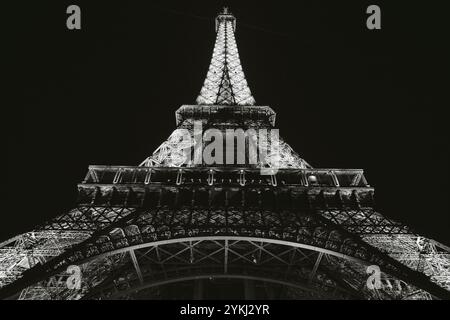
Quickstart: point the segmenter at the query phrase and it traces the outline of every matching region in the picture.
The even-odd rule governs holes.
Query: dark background
[[[194,104],[207,71],[215,39],[214,18],[225,3],[237,17],[237,42],[248,83],[259,105],[270,105],[278,114],[277,123],[282,137],[305,159],[315,167],[363,168],[370,183],[375,186],[378,209],[385,215],[404,222],[423,234],[450,245],[448,119],[445,112],[450,103],[442,98],[449,90],[448,18],[444,9],[433,2],[381,1],[202,1],[83,1],[72,0],[22,4],[20,10],[2,12],[15,20],[6,31],[12,40],[13,57],[6,62],[14,68],[14,77],[9,81],[17,92],[14,105],[2,107],[3,125],[6,130],[7,177],[0,223],[0,240],[29,229],[73,207],[76,197],[76,184],[85,178],[88,164],[137,165],[155,150],[171,133],[175,126],[174,112],[181,104]],[[66,30],[66,7],[77,3],[82,9],[82,31]],[[366,27],[366,7],[377,3],[382,9],[382,30],[370,31]]]

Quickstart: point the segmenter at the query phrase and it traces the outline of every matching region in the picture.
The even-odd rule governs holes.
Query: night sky
[[[225,4],[237,17],[237,41],[245,74],[258,105],[270,105],[277,113],[277,125],[283,138],[312,166],[326,168],[363,168],[370,184],[376,188],[377,209],[385,215],[408,224],[422,234],[450,245],[448,118],[445,111],[450,107],[447,99],[439,98],[449,91],[448,19],[443,9],[429,2],[381,1],[198,1],[72,1],[41,1],[32,5],[23,4],[11,28],[13,57],[9,62],[16,74],[10,82],[18,92],[13,106],[2,108],[7,144],[7,181],[3,186],[6,206],[1,213],[0,240],[28,230],[74,206],[76,198],[76,184],[83,180],[89,164],[137,165],[155,150],[175,129],[174,111],[183,104],[194,104],[207,71],[215,39],[214,18]],[[82,31],[69,31],[66,27],[66,7],[77,3],[82,9]],[[382,30],[370,31],[366,28],[366,9],[369,4],[378,4],[382,11]]]

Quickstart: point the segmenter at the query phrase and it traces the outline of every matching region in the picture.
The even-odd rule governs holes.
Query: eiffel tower
[[[90,166],[83,182],[78,185],[79,196],[74,209],[28,232],[19,235],[0,244],[0,299],[120,299],[209,298],[203,293],[208,286],[225,286],[230,283],[241,289],[243,298],[278,299],[450,299],[450,248],[433,240],[420,236],[408,227],[383,216],[374,210],[374,189],[369,185],[361,169],[314,169],[280,138],[276,147],[274,140],[257,144],[257,149],[264,152],[255,163],[228,164],[191,161],[186,151],[196,154],[206,143],[195,139],[183,139],[183,132],[195,136],[195,123],[222,131],[236,128],[274,131],[276,114],[270,107],[257,105],[248,86],[240,61],[235,38],[236,18],[225,8],[215,19],[216,40],[212,58],[206,78],[195,105],[182,105],[176,113],[177,128],[155,152],[138,166]],[[238,148],[227,148],[226,153],[239,152]],[[251,134],[245,135],[248,146],[252,140]],[[79,269],[78,278],[74,278],[74,267]]]

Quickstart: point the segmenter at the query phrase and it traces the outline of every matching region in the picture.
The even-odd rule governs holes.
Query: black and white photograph
[[[12,43],[4,46],[13,53],[7,62],[15,74],[8,82],[14,92],[14,104],[3,105],[6,165],[0,229],[0,300],[128,300],[175,301],[166,305],[167,318],[187,319],[252,317],[257,319],[275,317],[277,301],[293,307],[304,300],[450,300],[449,123],[449,20],[443,7],[434,2],[392,1],[257,1],[253,0],[205,1],[41,1],[17,2],[18,9],[7,13],[15,22],[6,30]]]

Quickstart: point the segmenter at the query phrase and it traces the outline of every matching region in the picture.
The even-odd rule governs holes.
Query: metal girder
[[[229,247],[229,240],[227,239],[225,240],[224,251],[224,274],[227,274],[228,270],[228,265]]]
[[[193,153],[195,147],[204,150],[196,145],[196,140],[194,137],[193,128],[189,127],[189,138],[185,138],[186,130],[184,122],[180,127],[173,131],[169,138],[156,149],[151,156],[147,157],[140,165],[142,167],[161,167],[184,168],[195,167]],[[277,144],[270,141],[264,142],[264,153],[262,150],[261,143],[253,145],[246,141],[245,144],[245,150],[254,150],[261,156],[258,160],[257,168],[290,169],[307,169],[312,168],[310,164],[302,158],[279,136]],[[115,184],[120,182],[119,170],[113,181]],[[93,177],[87,177],[92,181],[96,181]],[[224,136],[226,136],[226,130],[223,129]],[[333,174],[329,175],[333,178]],[[338,181],[336,177],[334,181]]]
[[[311,255],[307,250],[301,249],[304,256],[310,257],[310,259],[302,264],[295,265],[291,272],[284,271],[277,271],[280,266],[278,259],[266,265],[255,264],[244,257],[255,248],[255,242],[241,240],[232,242],[241,247],[237,250],[243,250],[242,244],[246,245],[245,252],[240,251],[238,255],[242,257],[241,261],[236,261],[231,267],[235,274],[236,270],[241,270],[243,276],[246,274],[256,274],[255,270],[262,270],[267,269],[270,275],[266,277],[274,279],[274,275],[279,272],[279,276],[290,281],[295,284],[302,278],[298,272],[307,265],[307,269],[303,276],[306,283],[312,282],[316,285],[325,280],[334,282],[334,287],[338,285],[344,290],[348,292],[353,292],[354,297],[362,294],[367,298],[388,299],[397,298],[409,299],[420,297],[424,298],[423,291],[417,289],[412,286],[403,286],[403,292],[397,292],[398,288],[386,285],[386,289],[379,291],[370,291],[365,287],[367,276],[364,269],[361,265],[354,261],[333,257],[323,254],[322,257],[328,257],[319,267],[317,254]],[[164,263],[159,266],[165,270],[157,272],[148,275],[146,281],[146,286],[151,286],[155,283],[160,283],[161,279],[158,275],[159,273],[164,279],[171,278],[172,283],[178,281],[171,276],[174,271],[181,279],[179,281],[183,281],[183,270],[187,267],[189,271],[189,275],[193,273],[195,268],[199,268],[205,272],[212,270],[211,261],[205,264],[197,262],[188,266],[176,263],[172,264]],[[387,275],[383,275],[383,281],[387,284],[391,283],[398,284],[399,280]],[[225,250],[225,240],[210,240],[210,244],[214,244],[221,249]],[[270,248],[274,254],[285,250],[277,245]],[[289,259],[281,264],[284,265],[283,270],[288,270],[291,266]],[[346,264],[345,268],[341,268],[337,273],[334,268],[342,263]],[[136,287],[132,284],[128,286],[130,291],[136,291]],[[223,271],[221,264],[216,264],[216,271],[221,269]],[[248,272],[246,265],[252,268],[256,269]],[[203,239],[202,244],[207,244],[209,240]],[[168,243],[164,245],[170,246],[174,243]],[[339,259],[339,263],[332,259]],[[351,284],[357,280],[357,284]],[[349,269],[354,271],[349,273]],[[166,249],[175,251],[174,249]],[[90,298],[94,298],[91,294]]]
[[[317,259],[315,263],[310,276],[310,280],[312,280],[314,277],[316,273],[321,261],[324,254],[323,252],[319,252],[318,255]]]
[[[141,270],[135,254],[133,249],[129,251],[131,259],[137,275],[139,279],[140,283],[143,283],[143,279]]]
[[[363,237],[364,241],[371,244],[403,264],[413,269],[421,272],[430,277],[432,281],[449,290],[450,290],[450,252],[448,252],[446,247],[436,242],[414,234],[406,235],[367,235]]]
[[[374,257],[373,263],[380,264],[388,272],[401,270],[401,266],[391,264],[398,260],[408,267],[406,256],[413,257],[414,252],[407,253],[403,247],[408,235],[398,237],[399,248],[403,256],[399,257],[392,248],[386,257],[379,253],[375,253],[367,243],[372,243],[367,237],[364,243],[348,233],[346,229],[347,224],[337,225],[323,217],[317,220],[316,215],[293,214],[287,211],[279,212],[240,211],[218,211],[213,214],[208,210],[159,207],[160,209],[136,210],[126,214],[121,219],[111,220],[107,228],[89,237],[89,233],[80,233],[87,240],[78,247],[64,251],[62,255],[54,257],[49,261],[45,259],[36,265],[37,270],[49,265],[55,265],[42,274],[58,272],[62,267],[61,261],[71,261],[71,263],[122,252],[128,248],[139,249],[153,243],[165,243],[165,239],[177,240],[188,234],[193,242],[198,235],[218,234],[229,235],[245,235],[244,239],[253,239],[258,243],[264,241],[280,241],[280,243],[300,243],[303,247],[338,256],[341,252],[343,257],[361,257],[369,261]],[[430,251],[427,256],[423,252],[421,259],[425,258],[431,261],[426,274],[430,275],[432,280],[445,287],[448,283],[449,277],[441,271],[448,259],[445,249],[440,248],[438,252]],[[206,259],[219,262],[214,256],[222,251],[204,253],[192,242],[190,246],[180,249],[181,253],[187,250],[192,256],[195,252],[195,259],[202,261]],[[352,219],[364,220],[364,224],[373,223],[376,229],[385,219],[367,219],[363,215],[372,215],[372,211],[363,210],[351,213]],[[265,245],[254,246],[254,252],[244,257],[248,261],[261,261],[260,253],[264,252]],[[20,269],[6,278],[3,272],[3,285],[9,283],[22,275],[24,269]],[[234,261],[239,256],[233,248],[234,243],[230,243],[227,253],[229,261]],[[267,255],[266,260],[280,260],[289,250],[278,252],[276,256]],[[231,226],[227,224],[222,225],[220,221],[226,222],[230,220],[232,212],[238,215]],[[46,239],[42,233],[31,237],[25,237],[22,239]],[[383,236],[366,234],[366,236],[383,242]],[[256,214],[264,218],[251,221],[247,219]],[[96,211],[108,216],[108,207]],[[2,256],[20,257],[16,252]],[[156,247],[156,252],[161,255],[164,249]],[[48,235],[58,238],[58,234],[53,231]],[[32,243],[39,254],[45,253]],[[61,239],[71,239],[61,232]],[[115,215],[119,212],[116,208],[111,208]],[[409,240],[409,246],[415,246],[414,241]],[[387,260],[389,254],[396,259]],[[180,221],[185,221],[187,225],[181,226]],[[169,257],[159,257],[160,262]],[[25,240],[10,243],[25,243]],[[176,253],[171,253],[175,257],[181,257]],[[268,220],[272,226],[267,229]],[[212,226],[208,221],[215,221]],[[410,272],[403,270],[414,275],[418,273]],[[399,235],[391,234],[394,238]],[[434,248],[433,242],[429,247]]]
[[[324,249],[311,247],[307,245],[291,243],[290,242],[275,240],[259,239],[232,237],[223,236],[211,238],[206,237],[202,238],[193,238],[169,240],[151,243],[144,245],[137,245],[133,247],[124,247],[123,249],[112,251],[108,255],[120,253],[121,251],[126,252],[130,250],[139,250],[151,246],[155,246],[156,250],[154,251],[156,255],[163,253],[167,256],[163,260],[161,257],[155,260],[162,264],[167,264],[170,260],[174,259],[180,263],[188,264],[191,262],[181,257],[182,253],[187,251],[194,243],[202,243],[205,241],[210,240],[217,244],[225,239],[230,240],[227,251],[240,258],[240,262],[245,261],[251,264],[255,264],[255,261],[247,258],[248,252],[244,253],[237,252],[236,248],[240,243],[244,242],[251,245],[251,250],[261,250],[262,246],[258,242],[270,243],[280,245],[296,246],[299,248],[314,250],[328,253],[337,257],[345,257],[345,260],[352,261],[355,263],[364,265],[364,262],[357,259]],[[276,255],[267,250],[265,245],[262,250],[269,257],[277,256],[278,259],[261,260],[261,262],[273,260],[285,263],[288,267],[291,263],[290,259],[284,260],[280,258],[288,250],[278,251]],[[207,259],[212,262],[221,264],[223,269],[223,263],[218,259],[213,258],[212,256],[218,253],[225,251],[225,244],[222,246],[208,254],[204,254],[204,258],[196,259],[199,262]],[[190,245],[184,245],[182,249],[174,252],[170,252],[162,248],[163,246],[182,242],[187,240]],[[88,259],[89,261],[108,256],[106,255],[101,255]],[[195,250],[200,254],[203,253],[199,250]],[[154,252],[151,250],[147,250],[147,252]]]
[[[242,258],[232,263],[229,260],[227,268],[231,268],[231,275],[237,275],[236,271],[243,276],[247,274],[256,275],[258,270],[266,271],[266,278],[274,280],[280,279],[289,280],[294,284],[303,282],[307,286],[314,260],[309,260],[295,266],[291,272],[286,273],[285,269],[289,267],[289,260],[284,261],[272,260],[271,262],[255,263],[245,258],[255,247],[255,242],[242,239],[238,241],[224,238],[216,239],[202,239],[201,244],[204,248],[209,248],[209,252],[216,252],[222,250],[220,256],[222,261],[196,259],[193,263],[183,262],[173,257],[168,261],[158,263],[155,250],[140,249],[141,251],[154,256],[148,257],[141,254],[136,255],[140,261],[141,268],[148,270],[151,268],[151,272],[145,272],[145,287],[152,286],[169,278],[176,282],[175,277],[182,277],[186,274],[192,275],[197,272],[212,272],[225,275],[224,264],[226,257],[225,253],[227,246],[234,246],[234,250]],[[130,283],[124,287],[132,291],[137,290],[135,286],[143,286],[137,281],[133,280],[136,274],[130,271],[135,269],[125,266],[123,270],[118,277],[125,279]],[[164,247],[164,251],[169,252],[168,254],[178,253],[183,255],[179,248],[189,246],[189,240],[184,241],[186,242],[158,244],[159,248]],[[112,287],[116,286],[111,281],[107,281],[85,297],[92,298],[96,295],[95,292],[105,291],[118,292]],[[330,281],[328,284],[322,283],[325,278],[332,282],[332,280],[321,271],[319,271],[320,276],[314,279],[313,286],[330,286]],[[276,252],[285,251],[286,247],[273,244],[269,247],[265,246],[265,251],[270,251],[270,255],[276,254]],[[342,288],[340,292],[348,295],[347,288]],[[298,272],[305,268],[303,276]],[[330,292],[337,288],[334,287],[330,288]],[[306,252],[304,256],[310,256]],[[250,272],[248,268],[252,268]]]
[[[0,248],[0,287],[13,282],[20,277],[22,273],[36,265],[42,264],[51,259],[58,256],[68,248],[87,239],[91,233],[87,232],[61,231],[38,231],[26,233],[15,237],[9,241],[5,241]]]

